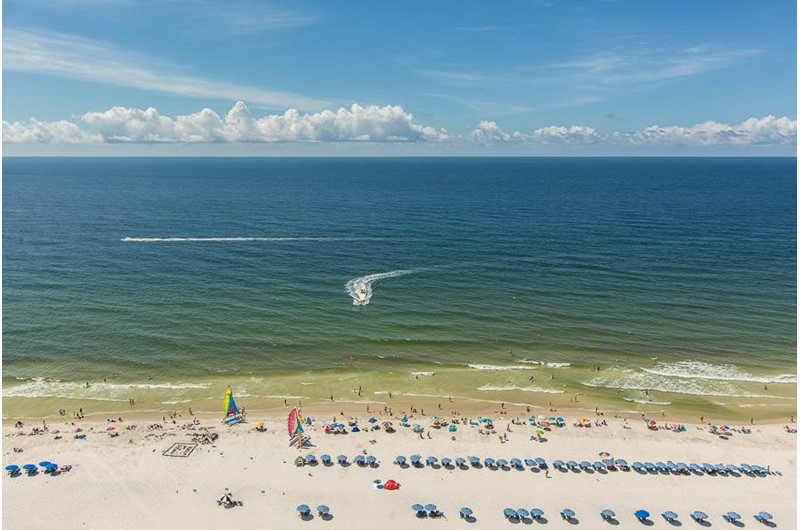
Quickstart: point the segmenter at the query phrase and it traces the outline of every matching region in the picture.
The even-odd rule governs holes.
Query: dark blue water
[[[660,360],[659,377],[691,375],[698,365],[714,379],[738,381],[793,374],[796,354],[796,160],[787,158],[703,158],[269,159],[7,158],[3,160],[3,378],[45,376],[74,381],[116,372],[133,379],[155,373],[188,378],[219,371],[265,374],[301,368],[390,370],[402,366],[508,365],[510,351],[520,358],[577,365],[618,362],[630,368]],[[344,284],[356,277],[408,270],[375,282],[370,305],[355,308]],[[223,238],[219,240],[159,241],[171,238]]]

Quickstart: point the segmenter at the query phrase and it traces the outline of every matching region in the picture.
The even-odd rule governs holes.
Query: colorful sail
[[[295,436],[299,432],[303,431],[301,424],[302,420],[296,408],[294,408],[290,411],[287,422],[288,433],[290,437]]]
[[[226,417],[236,416],[240,414],[240,411],[234,400],[233,394],[230,386],[228,386],[224,398],[224,409]]]

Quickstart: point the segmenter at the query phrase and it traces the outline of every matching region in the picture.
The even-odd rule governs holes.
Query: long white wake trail
[[[360,306],[364,306],[369,304],[373,294],[373,284],[385,279],[407,275],[412,273],[412,270],[396,270],[383,273],[377,273],[355,278],[348,281],[345,287],[348,293],[353,300],[353,305]]]
[[[256,242],[260,241],[267,242],[279,242],[326,241],[370,241],[379,240],[379,238],[347,237],[124,237],[119,240],[125,242],[150,243],[170,243],[193,242]]]

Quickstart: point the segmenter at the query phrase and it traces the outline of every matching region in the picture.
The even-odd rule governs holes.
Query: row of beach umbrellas
[[[503,512],[504,517],[510,520],[527,519],[527,518],[538,519],[543,517],[544,513],[541,509],[535,508],[530,510],[506,508]],[[601,518],[605,521],[612,522],[616,522],[616,513],[610,509],[605,509],[600,512]],[[705,512],[699,511],[695,511],[688,515],[694,521],[701,523],[710,518]],[[758,521],[764,523],[773,519],[773,515],[768,512],[761,511],[753,516]],[[639,509],[633,513],[634,517],[640,521],[647,521],[651,514],[647,510]],[[679,517],[677,513],[673,511],[665,511],[660,516],[670,523],[675,522]],[[742,518],[740,514],[731,511],[722,515],[723,519],[729,522],[733,522],[738,521]],[[573,509],[565,508],[559,514],[563,520],[571,520],[577,515]]]
[[[28,464],[22,465],[21,469],[19,465],[9,465],[5,466],[5,470],[11,475],[13,476],[21,472],[19,470],[24,470],[29,475],[33,475],[38,471],[38,467],[34,464]],[[39,463],[39,467],[43,468],[45,473],[51,473],[59,469],[58,464],[48,461],[43,461]]]

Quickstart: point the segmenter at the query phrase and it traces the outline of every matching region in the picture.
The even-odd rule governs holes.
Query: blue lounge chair
[[[472,517],[473,511],[468,507],[463,507],[459,510],[460,518],[465,519],[469,518],[471,515]]]
[[[614,511],[609,509],[605,509],[600,512],[601,518],[605,521],[609,521],[613,519],[616,515]]]
[[[543,510],[536,508],[534,508],[530,510],[530,514],[532,519],[537,520],[541,518],[544,514]]]
[[[678,514],[672,511],[666,511],[661,514],[664,519],[668,522],[672,523],[673,522],[678,518]]]
[[[641,522],[646,520],[650,517],[650,513],[645,510],[641,509],[634,512],[634,514],[635,518]]]
[[[570,509],[565,509],[560,512],[560,514],[563,520],[568,520],[572,519],[575,515],[574,511]]]

